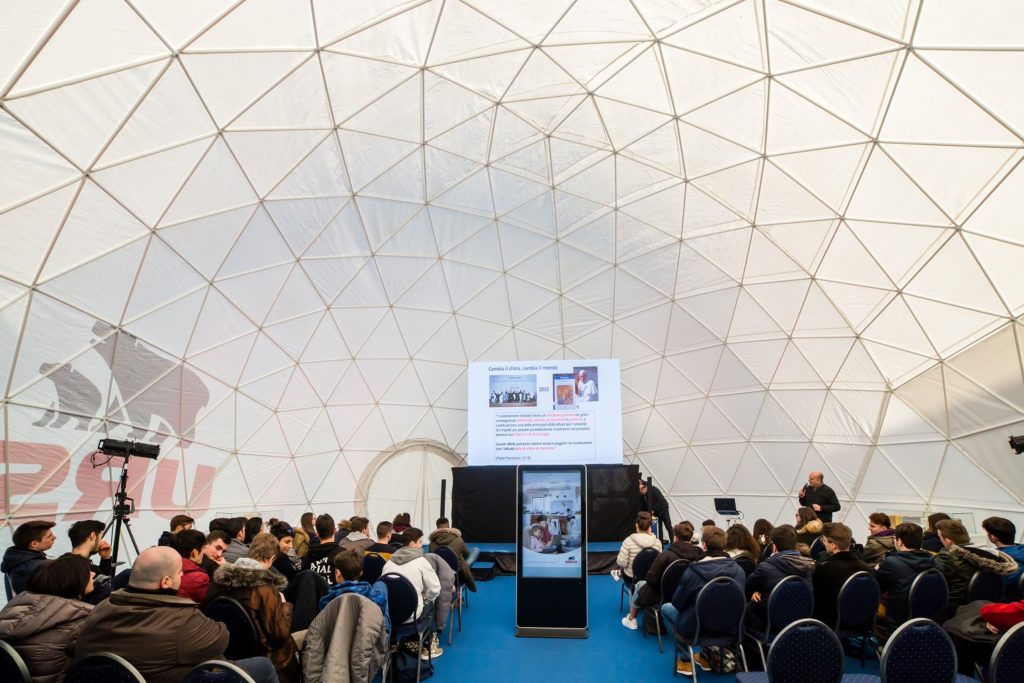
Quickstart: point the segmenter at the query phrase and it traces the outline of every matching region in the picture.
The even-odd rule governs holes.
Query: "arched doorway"
[[[459,461],[458,455],[445,446],[435,441],[407,443],[391,453],[384,454],[367,469],[361,489],[366,492],[366,515],[370,521],[372,530],[378,522],[391,519],[399,513],[409,512],[413,524],[429,534],[440,511],[441,481],[448,480],[446,513],[450,518],[450,498],[452,479],[452,469]]]

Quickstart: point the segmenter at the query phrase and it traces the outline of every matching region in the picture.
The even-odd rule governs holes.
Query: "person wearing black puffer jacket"
[[[797,537],[793,525],[781,525],[773,529],[770,535],[773,553],[768,559],[760,563],[754,571],[747,579],[745,586],[747,598],[752,602],[748,604],[744,621],[749,630],[757,632],[763,630],[767,622],[767,603],[771,592],[780,581],[789,576],[796,576],[809,582],[813,560],[800,554],[796,549]]]
[[[674,562],[678,560],[684,560],[688,563],[697,562],[704,554],[700,547],[692,543],[694,528],[692,523],[688,521],[682,521],[673,527],[673,543],[657,557],[652,564],[645,578],[647,583],[642,586],[636,599],[637,607],[630,610],[630,618],[635,619],[639,610],[648,607],[656,607],[664,601],[661,590],[661,582],[666,569]]]

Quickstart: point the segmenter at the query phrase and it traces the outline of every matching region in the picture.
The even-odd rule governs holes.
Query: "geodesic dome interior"
[[[87,461],[99,437],[135,438],[163,444],[160,461],[133,460],[131,485],[146,542],[180,509],[199,517],[260,511],[293,520],[309,507],[342,515],[366,509],[373,477],[395,452],[433,453],[418,466],[389,470],[392,515],[466,456],[466,363],[475,360],[618,357],[622,365],[624,459],[652,475],[681,517],[704,518],[715,495],[736,496],[747,516],[787,520],[808,470],[822,469],[857,530],[868,512],[966,511],[1024,521],[1024,461],[1008,452],[1006,436],[1024,430],[1022,230],[1024,99],[1024,6],[1015,2],[780,0],[433,0],[408,2],[86,0],[3,4],[0,10],[0,430],[6,467],[1,501],[8,519],[109,517],[112,472]]]

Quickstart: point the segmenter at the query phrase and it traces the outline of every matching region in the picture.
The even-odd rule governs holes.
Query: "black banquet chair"
[[[23,659],[13,646],[4,641],[0,640],[0,680],[11,683],[31,683],[31,676],[27,666]]]
[[[993,602],[1002,602],[1004,595],[1004,577],[988,572],[979,571],[974,573],[969,582],[967,590],[967,603],[979,600],[985,600]]]
[[[782,630],[775,639],[768,654],[765,672],[736,673],[737,683],[869,683],[878,681],[876,676],[864,674],[843,674],[844,653],[838,636],[820,621],[808,618],[795,621]]]
[[[227,627],[229,634],[229,642],[224,654],[225,658],[232,660],[243,659],[260,655],[259,642],[256,627],[246,609],[235,599],[225,596],[218,596],[208,604],[204,610],[205,615],[212,620],[224,623]]]
[[[948,634],[933,620],[922,618],[916,618],[908,621],[894,631],[883,649],[880,665],[881,683],[965,683],[975,680],[957,673],[957,658],[954,646]]]
[[[687,559],[678,559],[669,564],[663,573],[661,580],[661,600],[659,605],[645,608],[643,612],[645,619],[653,619],[656,627],[656,632],[658,641],[659,653],[663,651],[662,641],[663,625],[661,618],[660,608],[661,604],[670,602],[678,586],[680,580],[689,563]],[[640,631],[646,638],[646,627]]]
[[[632,591],[637,581],[644,579],[655,559],[657,558],[659,551],[652,548],[648,548],[643,550],[634,558],[631,569],[633,576],[632,578],[628,577],[623,570],[620,592],[620,612],[623,608],[623,597]]]
[[[95,653],[76,661],[65,675],[65,683],[145,683],[145,679],[139,671],[130,663],[118,655],[111,653]]]
[[[877,612],[881,597],[879,585],[873,577],[865,571],[860,571],[848,577],[841,588],[837,600],[837,622],[834,630],[839,638],[861,637],[860,662],[863,667],[868,639],[873,635]]]
[[[380,555],[376,553],[366,553],[363,559],[363,567],[362,580],[371,584],[375,583],[381,576],[386,560]]]
[[[912,582],[908,597],[908,614],[910,619],[921,618],[930,619],[946,606],[949,594],[947,583],[944,576],[936,569],[928,569],[917,576]]]
[[[182,679],[181,683],[254,683],[253,679],[243,670],[231,662],[220,660],[209,660],[198,665],[194,668]]]
[[[692,663],[694,656],[693,647],[701,646],[735,647],[739,650],[744,669],[747,670],[745,655],[739,645],[741,641],[742,624],[746,601],[743,591],[735,581],[727,577],[717,577],[703,586],[697,596],[695,607],[696,623],[693,638],[685,638],[678,634],[679,623],[676,624],[675,643],[675,655],[673,661],[673,672],[678,658],[680,644],[686,646]],[[692,670],[695,682],[699,666],[695,665]]]
[[[983,672],[976,669],[978,678],[987,683],[1018,683],[1024,680],[1024,621],[1005,632],[996,645],[991,656],[987,670]]]
[[[406,638],[415,636],[418,644],[417,652],[422,651],[424,642],[434,625],[433,607],[426,602],[419,618],[411,622],[406,623],[415,613],[418,603],[418,595],[416,589],[409,580],[397,573],[385,573],[379,579],[388,588],[388,612],[392,627],[390,645],[395,646]],[[392,656],[387,658],[381,680],[386,681],[391,665]],[[416,681],[420,680],[422,660],[417,656],[417,670]]]
[[[747,634],[756,641],[765,667],[767,663],[763,646],[770,646],[777,634],[790,624],[802,619],[809,618],[813,612],[813,593],[809,581],[796,576],[787,576],[774,587],[767,599],[767,622],[764,633],[758,633],[747,630]]]

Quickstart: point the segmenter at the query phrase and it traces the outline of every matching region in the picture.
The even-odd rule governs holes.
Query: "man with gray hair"
[[[112,593],[109,599],[94,608],[84,623],[75,650],[77,660],[97,652],[111,652],[126,658],[150,683],[177,683],[196,665],[210,659],[221,659],[228,642],[228,632],[225,625],[205,617],[194,601],[176,595],[181,582],[182,564],[180,555],[170,547],[152,547],[143,551],[134,562],[127,588]],[[256,682],[277,682],[277,677],[272,664],[265,656],[236,661]]]

